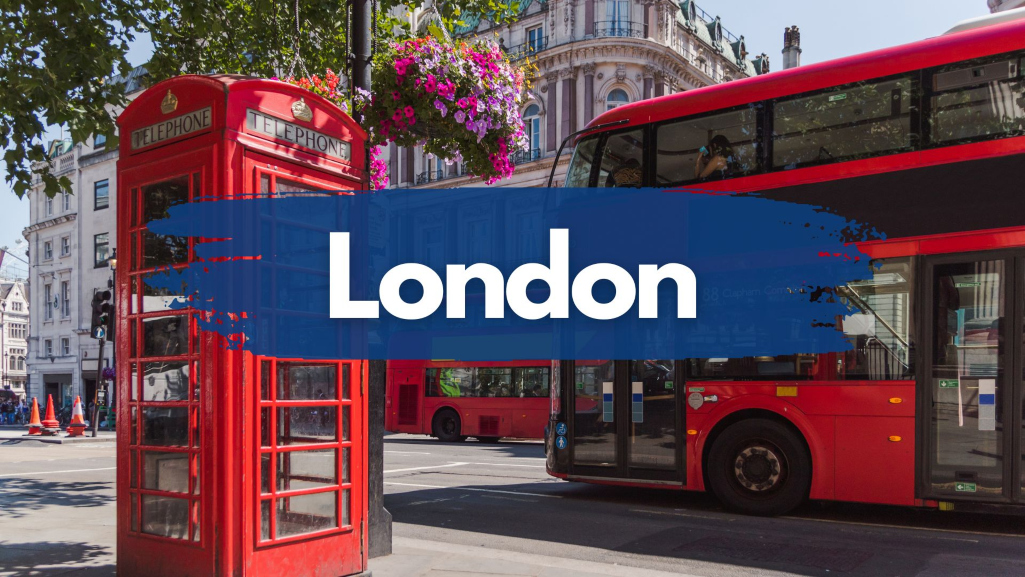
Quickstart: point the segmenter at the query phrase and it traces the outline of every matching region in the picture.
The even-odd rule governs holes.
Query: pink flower
[[[406,106],[404,110],[405,116],[409,118],[413,118],[415,113],[415,112],[412,106]]]
[[[394,91],[393,90],[392,95],[393,100],[399,100],[400,96],[400,94],[398,91]]]

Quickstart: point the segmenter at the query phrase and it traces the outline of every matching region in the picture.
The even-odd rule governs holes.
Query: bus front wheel
[[[432,421],[432,427],[433,435],[443,442],[459,442],[463,441],[467,438],[461,435],[461,425],[459,417],[457,413],[450,409],[444,409],[436,413]]]
[[[808,495],[811,478],[811,460],[801,438],[784,424],[768,419],[748,419],[731,425],[716,438],[710,451],[707,464],[709,486],[726,508],[741,513],[766,516],[783,515],[802,503]]]

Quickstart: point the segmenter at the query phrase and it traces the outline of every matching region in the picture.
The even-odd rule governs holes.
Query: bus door
[[[923,466],[919,476],[920,496],[948,501],[957,499],[1003,503],[1022,503],[1022,369],[1022,337],[1025,296],[1025,253],[984,253],[939,256],[926,259],[923,289],[924,331],[923,356],[919,364],[919,461]]]
[[[576,477],[632,479],[683,484],[685,475],[684,454],[685,413],[678,392],[684,385],[676,379],[684,365],[678,360],[618,360],[614,361],[577,361],[574,365],[574,377],[570,387],[573,412],[568,424],[572,442],[570,475]]]

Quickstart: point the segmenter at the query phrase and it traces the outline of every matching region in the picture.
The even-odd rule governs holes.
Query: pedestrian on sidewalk
[[[23,398],[19,398],[18,404],[16,408],[16,412],[15,414],[16,420],[16,424],[22,425],[27,423],[27,414],[29,409],[27,404]]]

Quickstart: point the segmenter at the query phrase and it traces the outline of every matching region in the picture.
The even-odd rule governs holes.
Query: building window
[[[630,36],[630,8],[628,0],[606,0],[607,12],[607,21],[608,31],[607,35],[612,36]]]
[[[61,256],[66,256],[70,255],[71,250],[70,245],[70,237],[65,236],[61,238]]]
[[[44,352],[46,357],[53,357],[53,344],[51,339],[45,339],[44,342]]]
[[[47,216],[52,215],[53,213],[53,198],[48,196],[45,200],[45,211]]]
[[[97,210],[109,208],[109,181],[105,179],[94,183],[94,209]]]
[[[61,309],[62,317],[66,317],[70,316],[70,290],[68,281],[62,281],[60,286],[61,292]]]
[[[70,201],[71,195],[66,193],[62,195],[62,202],[63,210],[66,211],[70,210]]]
[[[94,135],[94,142],[93,149],[105,148],[106,144],[106,136],[102,135]]]
[[[45,320],[52,320],[53,316],[53,308],[51,307],[52,291],[52,285],[47,283],[44,287],[44,297],[43,301],[44,315]]]
[[[19,301],[16,301],[12,303],[12,311],[22,311],[23,309],[23,303]]]
[[[10,323],[8,331],[9,337],[13,339],[22,339],[26,338],[26,325],[21,323]]]
[[[44,244],[44,260],[51,260],[53,257],[53,250],[52,241],[45,241]]]
[[[527,48],[530,53],[535,53],[544,49],[546,43],[543,34],[543,27],[539,26],[527,30]]]
[[[65,337],[60,339],[61,347],[61,356],[70,356],[70,339]]]
[[[109,258],[109,233],[102,233],[94,236],[94,267],[98,268],[106,265]]]
[[[629,97],[625,91],[617,88],[611,91],[606,98],[607,110],[611,110],[619,106],[630,103]]]
[[[540,158],[541,142],[541,128],[540,109],[537,104],[531,104],[525,111],[523,117],[524,124],[526,125],[529,142],[528,155],[528,160],[533,160]]]

